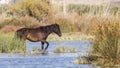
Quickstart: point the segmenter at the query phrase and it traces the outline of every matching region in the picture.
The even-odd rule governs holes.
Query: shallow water
[[[85,55],[89,52],[87,51],[90,51],[91,47],[90,43],[87,41],[65,41],[63,42],[49,42],[49,46],[47,50],[49,52],[53,52],[55,49],[57,47],[61,45],[62,45],[72,48],[77,48],[79,51],[81,55]],[[27,45],[27,50],[29,51],[33,51],[31,50],[35,47],[41,48],[41,43],[39,42],[28,42]]]
[[[85,41],[69,41],[65,42],[50,42],[50,45],[47,51],[48,53],[44,55],[39,54],[35,55],[31,54],[23,55],[25,54],[0,54],[0,68],[96,68],[90,65],[82,65],[74,64],[73,62],[77,57],[87,55],[87,51],[91,50],[90,49],[90,47],[89,42]],[[66,45],[66,46],[79,48],[80,53],[65,53],[59,54],[53,53],[53,51],[57,45],[58,46],[60,45]],[[28,51],[31,51],[33,47],[36,47],[34,46],[40,47],[40,43],[37,43],[29,42],[28,41],[27,46]]]

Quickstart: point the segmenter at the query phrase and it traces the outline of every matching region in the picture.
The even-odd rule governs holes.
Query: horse
[[[24,28],[18,29],[15,33],[15,34],[17,37],[18,38],[22,40],[28,40],[32,42],[41,42],[41,49],[46,51],[49,45],[49,44],[46,40],[48,36],[52,33],[54,33],[58,35],[58,36],[62,36],[62,34],[60,28],[58,24],[51,24],[51,25],[36,27],[38,28]],[[47,45],[44,49],[44,43],[48,44]]]

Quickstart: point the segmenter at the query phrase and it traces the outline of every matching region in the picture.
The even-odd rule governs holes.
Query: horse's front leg
[[[42,45],[41,46],[42,51],[44,48],[44,42],[41,42]]]
[[[46,42],[47,46],[46,45],[45,50],[47,50],[47,49],[49,45],[49,44],[46,40],[45,44]]]
[[[41,50],[42,48],[42,52],[40,53],[44,54],[49,45],[50,44],[46,41],[40,43],[42,43]],[[44,43],[48,44],[47,45],[44,50]]]

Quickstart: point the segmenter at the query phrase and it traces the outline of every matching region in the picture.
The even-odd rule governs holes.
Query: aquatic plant
[[[68,47],[64,45],[59,45],[61,46],[56,47],[54,51],[56,53],[76,53],[80,51],[76,48]]]
[[[33,46],[32,53],[35,54],[40,54],[40,51],[43,51],[41,50],[36,46],[34,48]]]

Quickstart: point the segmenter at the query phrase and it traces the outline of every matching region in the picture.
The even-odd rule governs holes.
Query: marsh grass
[[[12,35],[6,34],[0,34],[0,52],[3,53],[25,53],[26,51],[26,46],[25,42],[13,37]]]
[[[74,62],[80,64],[89,64],[87,63],[97,66],[104,66],[102,67],[106,66],[110,67],[111,66],[115,67],[115,66],[119,65],[120,61],[119,57],[120,59],[120,20],[118,18],[114,17],[111,18],[107,17],[108,18],[104,17],[100,17],[96,18],[92,18],[94,19],[90,22],[96,23],[94,25],[93,35],[94,37],[92,41],[93,46],[92,47],[92,51],[90,51],[88,55],[84,57],[83,58],[81,62],[81,58],[77,58],[79,59],[74,61]]]
[[[34,46],[36,47],[33,47],[32,52],[34,54],[36,54],[41,53],[39,52],[43,50],[40,50],[38,46]]]
[[[90,41],[94,39],[94,36],[90,35],[86,35],[82,33],[78,32],[73,32],[69,33],[62,33],[62,36],[60,37],[53,33],[54,34],[49,35],[47,41],[77,41],[86,40],[90,40]]]
[[[61,46],[56,47],[54,51],[54,53],[76,53],[80,51],[76,48],[70,47],[63,45],[59,45]]]
[[[111,21],[107,21],[109,20],[106,21],[102,23],[98,24],[98,28],[96,29],[95,38],[95,42],[93,46],[93,51],[97,54],[101,55],[103,57],[104,61],[103,65],[106,65],[111,66],[115,64],[118,64],[120,62],[119,57],[120,59],[120,54],[119,56],[120,52],[119,46],[120,42],[119,44],[120,40],[120,32],[119,27],[120,29],[120,23],[119,25],[120,22],[115,20]]]

